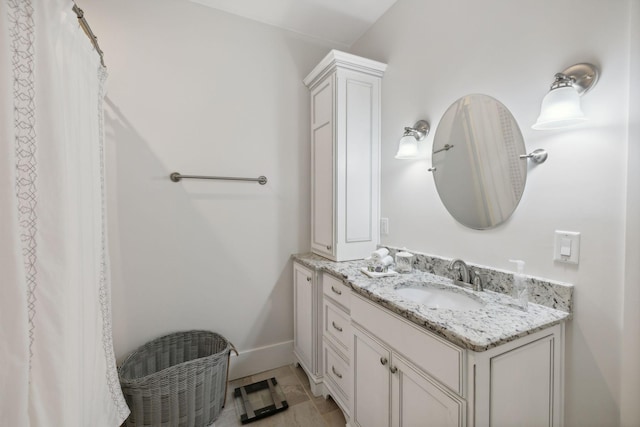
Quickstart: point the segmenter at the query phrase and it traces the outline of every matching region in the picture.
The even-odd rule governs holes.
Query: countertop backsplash
[[[529,292],[529,301],[538,304],[573,314],[573,296],[574,288],[572,284],[535,277],[525,274]],[[415,255],[413,267],[418,270],[445,277],[451,276],[448,266],[451,260],[402,248],[383,245],[394,259],[397,252],[407,251]],[[511,295],[514,272],[496,269],[489,267],[468,263],[469,267],[481,274],[486,290]]]

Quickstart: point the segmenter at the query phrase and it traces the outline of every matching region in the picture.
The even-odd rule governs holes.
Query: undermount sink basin
[[[436,308],[450,309],[464,311],[482,308],[484,304],[465,294],[446,289],[435,288],[413,285],[415,286],[402,287],[394,290],[396,293],[404,299],[422,304],[429,308]]]

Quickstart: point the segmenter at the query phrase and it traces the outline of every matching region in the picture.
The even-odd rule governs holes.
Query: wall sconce
[[[431,129],[427,121],[421,120],[415,123],[413,127],[404,127],[404,133],[398,144],[398,150],[395,156],[396,159],[417,159],[419,156],[419,142],[425,139]]]
[[[580,96],[590,90],[598,80],[599,74],[598,70],[594,65],[586,63],[580,63],[574,65],[555,75],[555,80],[551,86],[550,90],[544,98],[542,102],[540,115],[532,128],[536,130],[542,130],[557,129],[575,125],[587,120],[581,108],[580,101]]]

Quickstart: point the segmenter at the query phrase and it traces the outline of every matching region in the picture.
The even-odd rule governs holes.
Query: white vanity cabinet
[[[475,427],[496,426],[562,426],[562,381],[563,325],[557,325],[483,352],[476,352],[458,347],[360,296],[352,294],[351,299],[353,379],[351,425],[360,427],[439,426]]]
[[[563,404],[564,322],[529,334],[484,351],[477,351],[459,346],[394,312],[351,289],[341,278],[294,261],[294,359],[307,373],[313,395],[331,396],[344,412],[348,427],[407,427],[411,426],[492,427],[534,426],[563,427]],[[469,325],[469,336],[473,336],[475,325]]]
[[[332,50],[312,71],[303,81],[311,93],[311,251],[335,261],[350,260],[364,258],[377,248],[379,237],[379,188],[380,115],[381,79],[387,65],[339,51]]]
[[[322,393],[322,363],[323,359],[321,342],[322,334],[320,327],[321,323],[322,310],[321,306],[322,300],[322,290],[319,284],[320,274],[294,261],[293,269],[294,313],[294,359],[304,370],[308,375],[312,393],[317,396]]]

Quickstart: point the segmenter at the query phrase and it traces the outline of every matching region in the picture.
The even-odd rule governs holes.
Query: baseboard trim
[[[242,351],[237,356],[232,351],[230,361],[229,380],[245,377],[294,363],[293,350],[293,340]]]

